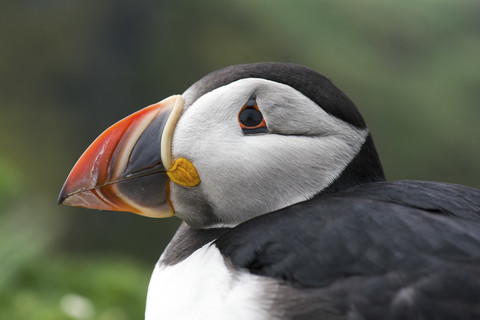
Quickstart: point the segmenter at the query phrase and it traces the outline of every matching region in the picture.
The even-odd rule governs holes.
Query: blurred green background
[[[56,205],[57,195],[70,169],[89,143],[109,125],[138,109],[184,90],[206,73],[228,65],[264,61],[285,61],[306,65],[328,76],[356,102],[370,127],[389,179],[416,179],[445,181],[480,187],[480,1],[308,1],[304,0],[160,1],[136,1],[20,0],[0,2],[0,319],[142,319],[149,274],[179,222],[176,218],[157,220],[129,214],[98,212]]]

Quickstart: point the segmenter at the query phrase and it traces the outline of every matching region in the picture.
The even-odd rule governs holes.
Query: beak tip
[[[66,191],[65,190],[65,186],[64,184],[60,192],[57,200],[57,204],[60,205],[64,204],[64,202],[68,197],[68,195]]]
[[[57,204],[60,205],[62,205],[66,198],[66,196],[62,194],[60,194],[57,200]]]

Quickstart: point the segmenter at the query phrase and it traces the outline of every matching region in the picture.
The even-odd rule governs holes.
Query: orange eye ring
[[[246,104],[242,108],[239,113],[238,118],[239,123],[242,130],[244,134],[263,133],[267,133],[268,131],[264,117],[259,109],[257,104],[255,95],[252,95]]]

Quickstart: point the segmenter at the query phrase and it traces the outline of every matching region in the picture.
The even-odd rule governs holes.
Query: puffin
[[[448,183],[419,181],[387,181],[370,133],[362,116],[352,101],[326,77],[306,67],[294,64],[272,62],[229,66],[206,75],[180,95],[174,95],[134,113],[108,128],[88,148],[73,167],[59,195],[59,204],[104,210],[125,211],[149,217],[177,217],[184,220],[156,264],[148,288],[145,316],[146,320],[169,319],[350,319],[480,319],[480,189]]]

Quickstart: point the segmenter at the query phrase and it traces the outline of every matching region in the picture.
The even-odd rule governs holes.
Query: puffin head
[[[139,111],[114,124],[98,137],[80,158],[68,177],[59,196],[59,203],[90,208],[131,212],[152,217],[166,217],[176,215],[195,228],[204,228],[235,225],[252,218],[330,192],[341,190],[361,183],[384,180],[383,171],[365,122],[353,103],[325,77],[314,71],[298,65],[281,63],[259,63],[232,66],[211,73],[194,84],[181,95],[173,96]]]

